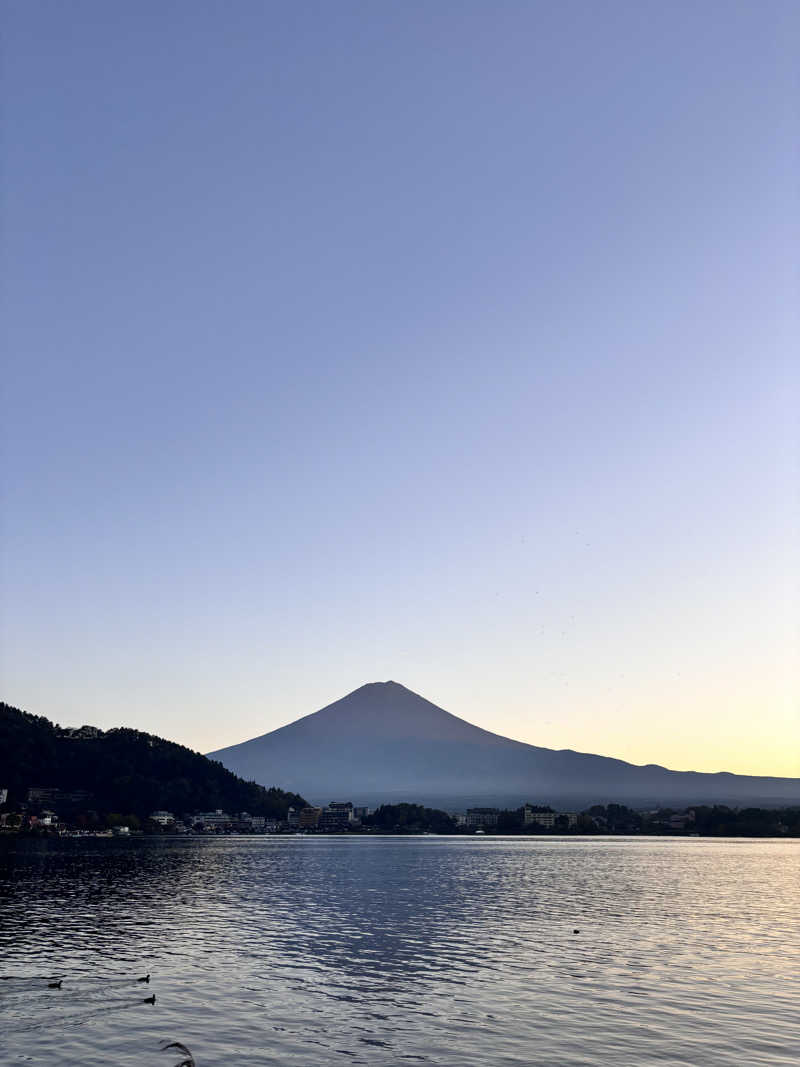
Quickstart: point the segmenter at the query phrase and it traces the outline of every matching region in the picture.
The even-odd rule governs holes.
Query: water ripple
[[[449,1067],[495,1064],[625,1065],[786,1065],[796,1062],[800,992],[800,937],[796,920],[800,879],[800,843],[671,839],[230,838],[215,840],[41,841],[7,838],[0,843],[0,1049],[7,1064],[163,1065],[162,1043],[179,1040],[193,1050],[198,1067],[353,1063],[379,1067],[406,1060]],[[136,981],[150,971],[150,984]]]

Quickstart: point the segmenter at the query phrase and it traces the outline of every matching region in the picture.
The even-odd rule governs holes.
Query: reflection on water
[[[427,838],[229,838],[217,840],[0,841],[0,1038],[4,1063],[144,1066],[174,1063],[160,1043],[179,1040],[193,1050],[198,1066],[426,1063],[448,1065],[795,1064],[798,1045],[797,1005],[800,1001],[800,937],[797,920],[800,848],[799,842],[624,839],[459,839]]]

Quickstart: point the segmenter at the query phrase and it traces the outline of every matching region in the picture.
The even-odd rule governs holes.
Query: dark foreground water
[[[529,1065],[797,1065],[800,1051],[800,842],[637,839],[422,838],[234,838],[192,841],[0,841],[0,974],[0,1044],[0,1062],[11,1064],[141,1067],[176,1064],[181,1056],[160,1050],[160,1041],[181,1040],[193,1051],[198,1067],[351,1064]],[[48,989],[48,976],[63,977],[62,989]],[[134,981],[150,971],[149,985]]]

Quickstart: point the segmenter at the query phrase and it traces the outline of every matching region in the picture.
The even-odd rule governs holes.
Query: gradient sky
[[[794,2],[379,3],[38,2],[4,3],[3,292],[7,361],[2,384],[2,668],[4,700],[67,724],[134,725],[206,751],[249,738],[315,710],[367,681],[395,679],[469,721],[518,739],[688,769],[800,776],[798,419],[798,78],[800,7]]]

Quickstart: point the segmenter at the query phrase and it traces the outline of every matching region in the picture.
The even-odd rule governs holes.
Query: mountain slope
[[[87,729],[86,736],[75,737],[43,717],[32,715],[3,703],[0,707],[0,787],[8,788],[11,807],[24,801],[30,786],[91,793],[91,801],[85,804],[102,812],[121,811],[144,816],[159,808],[181,813],[218,808],[274,817],[284,817],[289,805],[306,803],[300,796],[242,780],[219,764],[182,746],[147,733],[121,728],[104,732]]]
[[[681,804],[707,802],[776,804],[800,800],[800,780],[672,771],[653,765],[639,767],[620,760],[568,750],[557,751],[518,742],[481,729],[449,713],[393,681],[365,685],[327,707],[272,732],[209,754],[239,775],[259,781],[287,780],[317,803],[344,798],[367,804],[396,798],[436,805],[474,803],[518,804],[530,799],[569,805],[614,801],[645,804]]]

